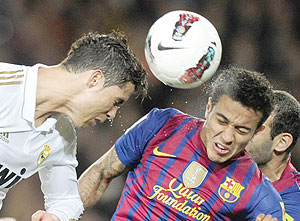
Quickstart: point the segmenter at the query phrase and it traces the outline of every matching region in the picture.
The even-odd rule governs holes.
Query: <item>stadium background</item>
[[[129,38],[129,43],[133,50],[146,66],[144,55],[144,43],[147,32],[153,22],[164,14],[172,10],[183,9],[193,11],[204,16],[212,22],[217,29],[221,38],[223,46],[223,53],[221,65],[232,64],[265,73],[276,89],[282,89],[288,91],[300,100],[299,86],[300,76],[299,62],[300,58],[300,2],[296,0],[254,0],[250,1],[226,0],[196,0],[192,1],[184,0],[143,0],[43,0],[0,0],[0,61],[21,64],[32,65],[36,63],[42,63],[50,65],[56,64],[64,58],[72,42],[88,31],[96,31],[103,33],[116,29],[124,32]],[[151,98],[144,101],[131,99],[120,111],[112,124],[109,122],[92,128],[78,129],[78,176],[92,163],[107,151],[116,139],[134,122],[154,107],[174,107],[196,116],[203,117],[207,96],[202,88],[187,90],[173,89],[165,86],[153,77],[151,72],[148,77],[150,84],[150,94]],[[19,221],[29,221],[32,213],[43,208],[43,200],[37,175],[19,184],[7,194],[0,216],[13,216]],[[109,220],[116,206],[125,177],[123,176],[114,181],[100,202],[92,209],[87,210],[82,221]],[[293,152],[293,161],[296,167],[300,170],[300,151],[299,143]]]

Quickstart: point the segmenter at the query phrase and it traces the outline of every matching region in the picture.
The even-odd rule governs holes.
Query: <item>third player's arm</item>
[[[100,199],[107,188],[111,180],[126,171],[126,167],[122,164],[117,155],[114,146],[110,150],[96,161],[80,176],[79,181],[79,191],[84,207],[84,209],[95,205]]]

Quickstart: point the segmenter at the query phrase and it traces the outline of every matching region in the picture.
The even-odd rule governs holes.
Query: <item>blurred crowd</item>
[[[193,11],[202,15],[212,22],[219,32],[223,47],[221,67],[230,64],[265,73],[276,89],[286,90],[300,100],[300,90],[298,84],[300,80],[300,1],[294,0],[253,0],[249,1],[233,0],[133,0],[0,0],[0,61],[19,64],[32,65],[36,63],[51,65],[59,63],[65,56],[72,42],[85,33],[92,31],[106,33],[113,29],[122,31],[129,37],[129,45],[142,62],[147,66],[144,56],[144,46],[147,33],[154,21],[167,12],[178,9]],[[172,107],[202,118],[207,100],[207,95],[204,87],[187,90],[174,89],[164,85],[154,78],[149,70],[150,98],[143,101],[132,98],[120,110],[114,121],[83,129],[78,129],[78,177],[92,163],[107,151],[119,136],[133,123],[154,107],[164,108]],[[0,216],[13,216],[19,221],[29,221],[32,213],[43,208],[43,199],[37,174],[31,178],[22,182],[9,192],[1,212]],[[114,210],[123,187],[124,176],[114,181],[100,202],[93,208],[86,211],[82,218],[82,221],[109,220]],[[300,148],[298,144],[292,154],[292,160],[295,166],[300,170]]]

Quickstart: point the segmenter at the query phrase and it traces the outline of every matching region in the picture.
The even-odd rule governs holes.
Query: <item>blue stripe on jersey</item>
[[[255,219],[260,213],[269,214],[279,219],[282,219],[282,209],[279,203],[280,202],[282,201],[280,196],[279,194],[272,185],[270,181],[266,179],[263,179],[261,183],[257,185],[253,193],[246,206],[245,207],[250,213],[247,214],[246,218],[249,219]],[[254,209],[258,207],[259,208],[265,208],[265,211],[258,211]],[[276,194],[274,193],[278,193],[278,195]],[[274,189],[274,191],[271,190]]]
[[[169,137],[171,137],[176,133],[177,133],[182,129],[185,124],[194,119],[195,118],[190,117],[188,118],[187,118],[177,127],[172,131]],[[144,181],[141,186],[142,190],[143,189],[146,183],[147,178],[149,171],[149,169],[152,163],[153,162],[149,160],[145,166],[144,177]],[[177,157],[182,150],[182,149],[185,145],[185,143],[180,143],[178,147],[176,149],[173,154],[177,155]],[[171,158],[170,158],[167,163],[167,165],[168,166],[164,167],[164,170],[168,170],[173,164],[176,160],[177,159]],[[165,175],[162,174],[163,171],[162,169],[159,175],[158,182],[155,184],[157,185],[161,184],[164,179]],[[155,204],[151,205],[153,206],[149,205],[148,210],[146,216],[150,219],[154,205]],[[140,205],[140,202],[136,202],[134,205],[135,208],[137,205],[137,210]],[[191,131],[190,134],[194,135],[194,134],[197,130],[195,129]],[[165,144],[169,138],[164,141]],[[129,209],[132,210],[133,210],[133,208]],[[186,139],[185,142],[187,141]]]
[[[236,168],[240,161],[241,160],[237,160],[232,163],[231,163],[226,172],[221,182],[222,184],[225,181],[227,176],[231,178]],[[218,192],[219,186],[218,186],[212,195],[207,201],[208,206],[209,205],[213,205],[210,207],[212,208],[216,202],[219,198],[219,196]],[[217,218],[223,221],[226,214],[216,213],[216,217],[213,218]],[[220,211],[225,211],[221,209],[226,205],[223,205],[223,207],[221,207]],[[235,204],[237,203],[236,201]]]
[[[297,183],[295,181],[295,185],[285,189],[284,191],[280,192],[280,194],[284,203],[285,207],[286,213],[293,218],[294,218],[295,221],[300,221],[299,213],[300,209],[300,205],[299,201],[300,197],[300,189]]]

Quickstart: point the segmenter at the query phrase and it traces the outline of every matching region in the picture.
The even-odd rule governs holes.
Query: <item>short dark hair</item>
[[[105,81],[104,87],[115,85],[120,87],[124,86],[126,83],[131,82],[135,85],[135,91],[138,96],[146,97],[147,94],[148,84],[146,80],[146,71],[141,62],[136,57],[129,47],[127,41],[127,37],[121,32],[113,31],[108,34],[100,34],[96,32],[90,32],[84,35],[73,43],[66,58],[61,62],[61,66],[70,72],[77,74],[86,71],[100,69],[104,75]]]
[[[274,116],[271,125],[271,136],[272,140],[278,135],[285,132],[290,133],[293,137],[293,141],[286,151],[288,155],[296,144],[300,134],[300,104],[292,95],[285,91],[275,90],[274,93],[274,100],[273,98],[274,108],[273,112]]]
[[[264,75],[255,71],[251,71],[241,68],[230,66],[219,71],[214,81],[212,81],[210,90],[210,95],[212,98],[213,106],[217,103],[220,97],[225,94],[235,101],[240,102],[243,106],[248,107],[252,109],[257,112],[261,112],[263,116],[257,127],[258,128],[260,127],[270,114],[272,110],[272,87],[270,83]]]

